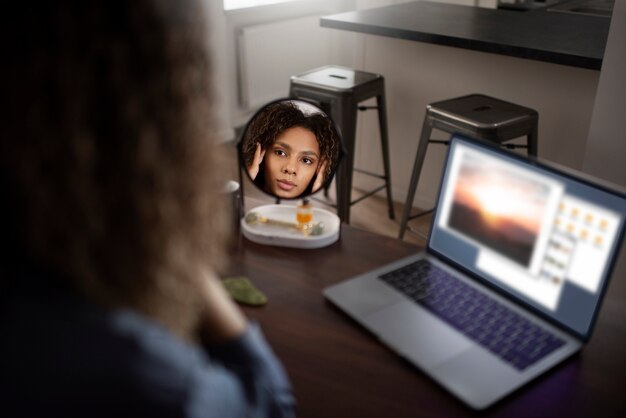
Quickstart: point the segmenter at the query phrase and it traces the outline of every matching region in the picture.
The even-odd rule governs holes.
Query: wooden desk
[[[263,308],[245,308],[246,314],[260,323],[267,338],[286,368],[294,387],[298,404],[296,416],[316,418],[330,417],[335,418],[468,416],[477,415],[420,371],[387,349],[374,337],[325,300],[320,291],[329,285],[415,252],[418,248],[404,242],[343,225],[341,240],[329,247],[317,250],[300,250],[261,246],[243,239],[233,262],[233,273],[247,275],[269,298],[269,303]],[[617,277],[608,292],[593,340],[581,353],[479,415],[492,416],[535,416],[554,417],[583,416],[618,416],[626,410],[623,389],[626,373],[626,289],[623,278]]]

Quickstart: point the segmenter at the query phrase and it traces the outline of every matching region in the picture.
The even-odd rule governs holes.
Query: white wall
[[[583,165],[583,170],[587,172],[626,187],[626,127],[623,122],[626,115],[626,49],[625,45],[626,37],[626,1],[615,1],[614,8],[599,83]]]
[[[207,34],[209,41],[209,47],[212,60],[211,64],[213,68],[213,87],[216,112],[216,133],[222,141],[229,141],[233,136],[233,132],[230,111],[230,99],[228,86],[224,81],[228,76],[227,62],[221,58],[225,55],[226,35],[226,27],[222,7],[222,2],[205,0],[205,7],[207,14]]]
[[[354,0],[309,0],[305,1],[280,4],[223,12],[222,17],[225,27],[225,38],[224,53],[222,58],[227,68],[227,76],[222,82],[228,86],[229,98],[229,112],[232,125],[237,126],[245,123],[259,106],[255,103],[251,106],[241,100],[241,85],[240,80],[242,63],[239,59],[239,46],[237,42],[237,36],[240,29],[275,23],[293,21],[307,17],[319,18],[323,15],[338,13],[355,9]],[[274,62],[274,68],[283,65],[287,65],[295,69],[301,68],[298,72],[317,66],[334,63],[334,64],[351,65],[353,61],[352,53],[353,35],[349,34],[331,34],[325,29],[318,25],[306,32],[284,33],[284,42],[270,45],[274,48],[272,56],[281,55],[281,47],[283,51],[281,61]],[[313,60],[299,58],[290,53],[299,42],[306,44],[306,38],[314,38],[328,37],[330,45],[327,56],[319,59],[317,63]],[[267,80],[272,83],[276,83],[276,75],[271,66],[264,66],[259,69],[258,80]],[[289,78],[285,77],[283,90],[276,93],[276,98],[287,96],[289,83]]]
[[[593,114],[583,166],[583,170],[587,172],[626,187],[626,130],[623,125],[626,114],[626,48],[624,44],[626,40],[626,1],[620,0],[615,2],[603,64]],[[620,287],[620,279],[626,278],[626,245],[622,245],[620,256],[613,273],[614,280],[609,290],[609,295],[619,292],[624,295],[624,286]]]

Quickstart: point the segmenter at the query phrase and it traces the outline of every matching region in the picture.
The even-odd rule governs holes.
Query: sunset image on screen
[[[448,222],[449,227],[528,268],[531,259],[534,246],[540,231],[542,221],[546,208],[550,190],[548,186],[536,180],[526,177],[503,166],[466,154],[460,165]]]

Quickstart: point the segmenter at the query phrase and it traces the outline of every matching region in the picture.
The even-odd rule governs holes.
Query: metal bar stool
[[[400,226],[399,239],[403,238],[409,220],[429,213],[434,210],[424,211],[414,215],[410,215],[428,145],[431,143],[446,144],[450,141],[430,139],[432,129],[437,129],[452,133],[459,133],[469,137],[488,140],[506,148],[526,148],[529,155],[537,156],[538,114],[535,110],[481,94],[473,94],[460,97],[432,103],[427,106],[418,148]],[[503,143],[522,136],[526,136],[526,145]]]
[[[290,78],[290,97],[312,102],[327,112],[336,125],[341,134],[343,141],[343,145],[347,154],[338,167],[336,180],[337,200],[337,214],[343,222],[350,223],[350,206],[385,188],[390,218],[395,218],[391,192],[391,185],[384,80],[382,75],[360,71],[344,67],[330,65],[308,71]],[[377,174],[354,168],[354,157],[356,133],[357,110],[366,110],[372,108],[377,109],[380,133],[384,171],[384,175]],[[367,193],[358,199],[351,201],[353,170],[384,180],[383,185]],[[359,102],[376,97],[377,106],[358,106]]]

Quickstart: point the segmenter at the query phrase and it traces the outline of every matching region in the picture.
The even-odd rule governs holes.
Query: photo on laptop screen
[[[623,199],[537,165],[524,164],[499,152],[486,152],[484,146],[478,146],[470,141],[453,141],[439,199],[439,210],[433,226],[430,246],[497,285],[515,294],[584,335],[589,326],[589,319],[592,315],[603,280],[607,273],[609,256],[616,250],[616,240],[622,227]],[[578,315],[577,310],[587,315]]]

